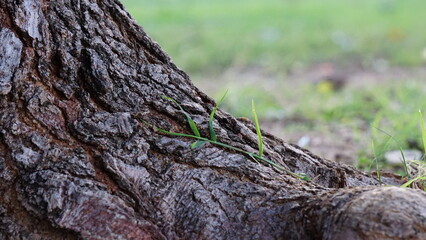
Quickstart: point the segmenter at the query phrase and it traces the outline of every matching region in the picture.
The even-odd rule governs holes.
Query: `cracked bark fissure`
[[[269,134],[264,134],[264,156],[293,172],[308,174],[315,181],[305,182],[263,164],[259,164],[237,152],[209,144],[193,150],[188,147],[194,140],[160,134],[142,121],[173,132],[191,133],[185,119],[177,107],[160,96],[165,95],[178,100],[198,125],[202,136],[208,136],[208,124],[209,114],[215,105],[214,101],[196,88],[185,73],[177,68],[155,42],[151,40],[129,15],[117,0],[43,0],[1,0],[0,8],[0,239],[425,239],[426,195],[422,191],[392,187],[379,187],[376,179],[355,169],[319,158],[305,150],[286,143]],[[257,136],[253,124],[239,121],[219,109],[213,121],[219,141],[252,153],[257,151]],[[401,184],[400,180],[391,175],[382,179],[388,184]]]

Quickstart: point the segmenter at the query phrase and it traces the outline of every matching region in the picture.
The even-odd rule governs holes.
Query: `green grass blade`
[[[174,136],[189,137],[195,137],[192,135],[180,133],[177,133],[171,132],[155,127],[154,128],[155,130],[160,132],[166,134]]]
[[[206,141],[197,141],[195,142],[190,145],[191,149],[195,149],[202,146],[205,142],[206,144]]]
[[[308,181],[311,179],[305,174],[296,174],[286,169],[282,166],[269,160],[262,157],[263,151],[263,145],[261,133],[259,124],[257,116],[255,109],[254,101],[252,101],[252,109],[255,121],[256,132],[258,136],[259,154],[254,154],[232,146],[224,143],[202,137],[193,130],[195,135],[191,135],[182,133],[176,133],[167,131],[157,127],[145,121],[141,120],[144,123],[153,128],[157,131],[165,134],[175,136],[186,137],[199,140],[189,145],[193,149],[199,147],[203,144],[207,142],[230,149],[234,150],[241,153],[245,154],[252,158],[254,161],[258,162],[256,159],[260,160],[294,177],[303,180]],[[186,115],[191,127],[191,121],[196,129],[195,124],[189,116],[175,100],[165,96],[162,96],[163,98],[171,101],[177,104],[181,110]],[[223,96],[218,105],[223,101],[224,97]],[[214,117],[214,116],[214,112],[210,115]]]
[[[288,174],[299,179],[306,180],[308,179],[306,178],[298,175],[271,161],[260,156],[243,150],[229,145],[224,143],[212,141],[212,140],[205,138],[187,134],[170,132],[154,126],[144,121],[141,121],[152,127],[157,131],[158,131],[165,134],[175,136],[186,137],[195,139],[210,143],[230,149],[234,150],[236,151],[247,155],[253,159],[258,159],[265,162],[279,170],[283,171]]]
[[[423,141],[424,153],[426,153],[426,131],[425,127],[424,120],[421,110],[419,110],[419,119],[421,127],[422,141]]]
[[[409,186],[414,182],[420,180],[426,180],[426,177],[422,176],[419,176],[415,178],[408,181],[407,182],[400,186],[401,187],[405,188]]]
[[[379,136],[378,131],[380,131],[379,126],[380,128],[380,123],[383,117],[382,118],[383,113],[382,112],[378,112],[375,116],[371,124],[372,129],[371,130],[373,141],[377,140]]]
[[[252,111],[254,119],[255,126],[256,130],[256,132],[258,139],[258,146],[259,152],[258,154],[261,158],[263,154],[263,142],[261,133],[258,119],[257,114],[255,108],[254,100],[252,100]]]
[[[211,113],[210,114],[208,125],[209,126],[210,138],[211,140],[216,142],[217,141],[217,137],[213,127],[213,121],[215,113],[217,109],[225,98],[228,92],[228,90],[227,90],[215,107],[213,109]]]
[[[403,161],[404,168],[405,174],[405,175],[408,179],[410,176],[409,177],[407,162],[402,148],[399,145],[399,150],[401,154]]]
[[[398,140],[394,138],[391,134],[388,133],[384,130],[380,128],[373,126],[371,126],[375,129],[381,132],[386,135],[397,144],[398,147],[402,157],[403,161],[404,168],[406,177],[408,178],[409,176],[407,162],[402,148],[401,145]],[[386,148],[387,144],[387,142],[385,145]]]
[[[254,156],[250,155],[247,156],[252,157],[250,158],[256,162],[256,163],[260,164],[259,160],[258,162],[257,160]]]
[[[164,95],[160,96],[165,99],[173,102],[180,107],[179,103],[175,100],[171,98]]]
[[[201,136],[194,121],[192,120],[188,114],[185,114],[185,115],[187,118],[187,120],[191,129],[194,134],[195,135],[199,137]]]
[[[188,113],[187,113],[177,101],[169,97],[163,95],[161,97],[167,100],[169,100],[175,103],[179,108],[185,116],[192,131],[194,135],[198,136],[199,137],[201,136],[197,127],[195,123]]]
[[[306,174],[302,173],[300,174],[299,175],[301,180],[305,181],[309,181],[312,179]]]
[[[376,170],[377,177],[380,185],[381,184],[382,184],[381,180],[380,169],[378,161],[378,158],[375,145],[373,140],[372,145],[373,152],[375,157],[374,158]]]

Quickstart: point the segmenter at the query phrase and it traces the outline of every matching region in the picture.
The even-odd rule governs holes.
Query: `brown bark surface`
[[[162,134],[147,125],[143,121],[173,132],[190,133],[186,120],[176,105],[160,97],[166,95],[178,100],[199,126],[202,136],[208,136],[208,117],[216,103],[196,88],[185,73],[177,68],[155,42],[151,40],[129,15],[117,0],[1,0],[0,6],[0,239],[426,239],[426,194],[422,191],[392,187],[379,187],[376,179],[353,168],[318,158],[307,151],[286,143],[269,134],[264,134],[265,158],[275,162],[295,173],[307,173],[313,180],[308,183],[262,163],[258,163],[240,153],[210,144],[194,149],[188,147],[195,140]],[[252,123],[239,121],[219,109],[213,121],[220,142],[255,153],[257,149],[257,136]],[[391,175],[383,180],[388,184],[400,185],[400,180]]]

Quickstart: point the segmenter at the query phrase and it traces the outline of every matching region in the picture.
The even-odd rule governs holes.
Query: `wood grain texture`
[[[195,87],[185,73],[176,67],[158,45],[145,34],[117,0],[67,0],[49,1],[23,0],[19,1],[3,0],[0,4],[0,130],[0,239],[420,239],[425,238],[426,211],[422,208],[426,200],[425,193],[409,189],[379,187],[376,179],[351,167],[327,161],[264,132],[264,156],[295,173],[306,173],[315,181],[305,182],[253,161],[244,155],[208,143],[197,149],[190,149],[191,139],[169,136],[157,133],[143,121],[173,132],[191,133],[186,120],[177,107],[160,96],[165,95],[178,101],[198,125],[202,136],[209,136],[208,124],[209,114],[215,106],[214,101]],[[214,120],[218,140],[253,153],[257,151],[256,131],[252,123],[239,121],[219,109]],[[398,185],[402,181],[392,175],[383,178],[386,183]]]

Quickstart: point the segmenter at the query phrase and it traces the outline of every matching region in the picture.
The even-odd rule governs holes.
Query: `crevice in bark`
[[[2,133],[0,133],[0,178],[5,185],[0,186],[0,192],[2,196],[0,199],[0,238],[5,239],[36,239],[40,238],[59,239],[78,239],[77,234],[67,230],[68,229],[59,229],[52,225],[45,219],[41,219],[34,216],[27,212],[20,203],[22,203],[17,192],[17,184],[25,177],[22,171],[18,176],[17,167],[11,163],[11,158],[8,154],[11,150],[4,141],[4,137]]]
[[[0,237],[7,239],[53,239],[62,239],[71,240],[78,239],[78,234],[75,233],[66,229],[56,228],[50,224],[47,220],[37,218],[28,213],[18,205],[19,201],[16,196],[16,192],[10,191],[6,191],[3,196],[9,198],[6,202],[0,200]],[[8,206],[5,209],[4,206]]]

